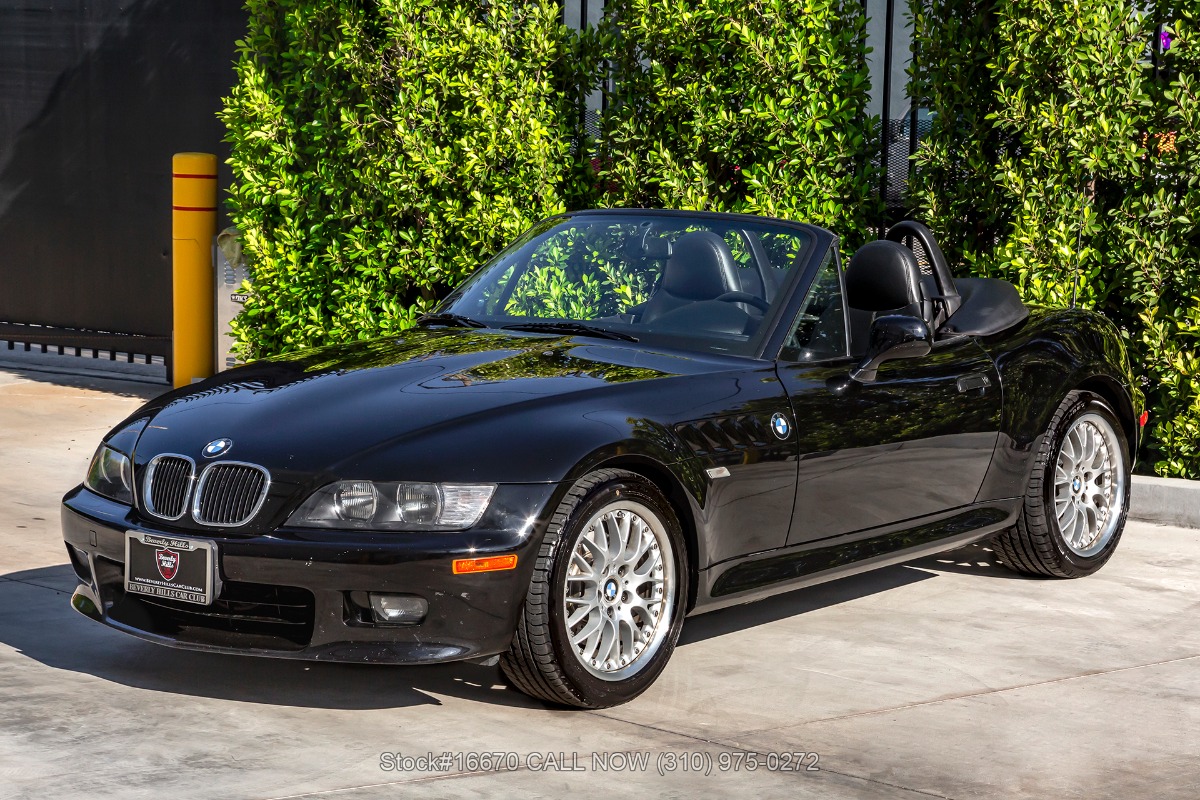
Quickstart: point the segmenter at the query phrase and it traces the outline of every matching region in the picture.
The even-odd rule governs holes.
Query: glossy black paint
[[[812,542],[741,560],[726,567],[706,572],[707,594],[712,598],[711,607],[718,608],[774,594],[776,585],[785,585],[794,588],[906,561],[977,541],[1003,529],[1015,521],[1015,508],[1010,504],[979,504],[955,511],[934,515],[916,524],[904,522],[841,538],[832,543]]]
[[[1004,393],[1004,410],[999,443],[980,496],[979,500],[1017,495],[1023,493],[1032,455],[1036,451],[1048,423],[1063,396],[1072,389],[1087,388],[1109,403],[1121,421],[1132,453],[1138,448],[1142,431],[1136,420],[1141,411],[1140,398],[1132,393],[1133,377],[1123,340],[1116,326],[1100,314],[1080,309],[1033,309],[1029,318],[1009,333],[977,340],[998,366]]]
[[[1116,328],[1098,315],[1076,310],[1038,311],[1003,336],[942,338],[925,356],[882,361],[872,381],[849,377],[861,360],[848,356],[815,364],[778,361],[791,322],[835,240],[822,231],[812,252],[756,356],[714,355],[580,335],[431,326],[411,330],[398,338],[327,348],[259,362],[160,397],[129,418],[149,420],[133,452],[137,485],[154,455],[177,452],[203,463],[203,445],[223,436],[235,444],[224,457],[263,465],[273,478],[265,509],[243,529],[215,530],[185,519],[170,524],[77,488],[64,499],[64,535],[82,581],[75,606],[94,618],[142,637],[182,646],[297,657],[422,662],[492,655],[507,648],[539,546],[554,511],[576,479],[602,466],[638,471],[660,486],[679,514],[689,546],[693,611],[707,610],[985,538],[1013,522],[1038,439],[1067,390],[1083,387],[1100,393],[1116,408],[1136,444],[1128,364]],[[116,584],[126,530],[172,532],[216,541],[224,581],[287,586],[313,596],[314,620],[309,642],[251,641],[206,630],[170,630],[130,606]],[[471,530],[451,533],[374,533],[288,528],[287,518],[313,490],[338,479],[486,482],[500,486],[484,519]],[[414,592],[430,601],[430,618],[417,627],[381,627],[357,623],[350,594],[371,591]],[[450,573],[453,557],[517,553],[517,570],[464,576]]]
[[[808,542],[919,518],[974,502],[989,466],[1001,424],[1000,382],[993,363],[975,341],[962,337],[938,343],[928,358],[883,363],[874,382],[853,382],[837,397],[829,389],[830,383],[842,379],[856,363],[852,360],[816,366],[800,364],[781,366],[780,372],[797,414],[801,444],[796,511],[788,543]],[[988,376],[992,387],[985,391],[959,391],[959,378],[973,374]]]

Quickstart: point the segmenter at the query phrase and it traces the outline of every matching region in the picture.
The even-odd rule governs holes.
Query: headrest
[[[862,246],[852,256],[845,277],[847,301],[851,308],[875,312],[892,310],[922,303],[923,297],[920,282],[920,268],[912,251],[900,244],[888,241],[873,241]]]
[[[675,241],[663,275],[662,288],[672,295],[691,300],[708,300],[738,289],[737,268],[728,245],[719,235],[710,231],[696,231],[685,234]]]

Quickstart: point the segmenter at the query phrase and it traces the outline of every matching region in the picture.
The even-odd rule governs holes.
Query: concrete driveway
[[[1002,569],[981,545],[688,620],[679,649],[657,685],[632,704],[595,713],[548,709],[505,687],[498,669],[469,665],[410,668],[306,664],[174,651],[127,637],[82,618],[66,602],[75,584],[60,541],[57,500],[80,479],[99,436],[157,390],[144,384],[79,381],[33,372],[0,372],[0,696],[0,798],[194,798],[595,797],[914,798],[918,797],[1200,798],[1200,532],[1130,523],[1118,554],[1096,577],[1071,582],[1024,579]]]

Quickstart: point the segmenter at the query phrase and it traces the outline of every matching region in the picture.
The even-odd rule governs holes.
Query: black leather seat
[[[650,323],[666,314],[693,303],[714,300],[722,295],[740,289],[736,263],[728,246],[720,236],[710,231],[694,231],[681,236],[674,244],[657,290],[647,301],[641,312],[641,323]]]
[[[901,314],[917,317],[931,324],[933,305],[922,282],[920,268],[913,252],[899,243],[887,241],[873,241],[862,246],[852,256],[845,275],[847,302],[850,312],[851,349],[854,354],[861,354],[865,349],[871,324],[877,316],[888,314]]]

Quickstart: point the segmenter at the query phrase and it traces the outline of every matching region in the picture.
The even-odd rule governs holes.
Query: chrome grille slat
[[[188,485],[192,476],[193,467],[189,466],[187,470],[172,471],[169,475],[169,480],[167,490],[171,499],[172,507],[176,509],[173,513],[180,516],[186,507]]]
[[[252,491],[255,480],[255,476],[248,474],[244,474],[240,479],[238,485],[238,495],[241,499],[238,509],[238,517],[245,516],[249,509],[249,502],[253,497]]]
[[[226,524],[233,515],[228,506],[230,483],[233,475],[227,470],[214,470],[210,479],[214,487],[207,497],[201,493],[201,503],[199,507],[203,513],[213,522],[219,524]]]
[[[226,507],[228,509],[227,516],[232,519],[237,519],[245,515],[244,505],[245,497],[243,493],[248,487],[246,486],[248,476],[244,473],[234,475],[228,483]]]
[[[259,466],[242,462],[218,462],[207,466],[201,474],[193,495],[192,510],[193,519],[200,524],[221,527],[232,527],[246,523],[257,513],[266,497],[270,482],[270,477],[266,470]]]
[[[232,500],[230,505],[231,511],[230,518],[237,519],[245,516],[247,510],[246,505],[248,498],[247,494],[250,489],[251,475],[244,472],[236,476],[231,483],[230,493]]]
[[[262,479],[255,476],[248,476],[247,480],[251,489],[246,493],[247,503],[247,507],[243,510],[248,514],[252,509],[250,499],[259,488],[259,485]]]
[[[223,524],[237,518],[237,513],[233,506],[238,496],[234,488],[239,476],[237,472],[228,472],[222,471],[217,503],[213,512],[214,520]]]
[[[155,486],[158,491],[148,493],[149,496],[159,495],[161,509],[163,513],[173,516],[182,508],[171,500],[176,498],[180,475],[178,470],[161,470],[160,484]]]

